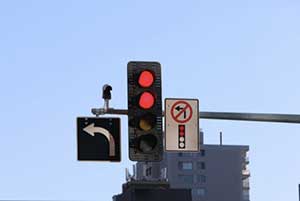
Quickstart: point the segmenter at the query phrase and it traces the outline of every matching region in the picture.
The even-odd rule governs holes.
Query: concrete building
[[[165,153],[163,161],[159,162],[150,162],[146,163],[142,162],[137,162],[137,180],[160,180],[166,176],[171,188],[186,188],[191,189],[193,201],[249,201],[249,179],[250,173],[248,169],[249,160],[247,154],[249,150],[249,146],[219,145],[203,145],[202,143],[200,153]]]

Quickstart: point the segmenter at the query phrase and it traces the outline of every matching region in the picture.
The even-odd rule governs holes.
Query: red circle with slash
[[[178,123],[184,123],[188,122],[191,119],[192,115],[192,108],[190,104],[187,102],[182,100],[180,101],[176,101],[171,108],[171,115],[175,122],[176,121]],[[182,120],[178,118],[182,116],[184,116],[184,119]],[[189,113],[187,117],[185,116],[187,111],[189,111]],[[179,111],[175,116],[175,110]],[[182,105],[184,105],[183,107],[179,107]]]

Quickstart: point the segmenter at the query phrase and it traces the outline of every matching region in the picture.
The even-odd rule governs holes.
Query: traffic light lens
[[[148,120],[142,119],[141,119],[139,123],[139,126],[142,130],[147,131],[151,130],[152,126],[150,123],[151,122],[146,121]]]
[[[140,136],[140,137],[138,141],[138,147],[140,151],[145,153],[150,152],[154,149],[157,144],[157,140],[155,136],[151,134],[146,134],[148,135],[144,135]]]
[[[145,130],[143,131],[148,131],[152,129],[155,125],[156,120],[156,116],[152,114],[145,114],[147,115],[142,116],[139,121],[139,125],[140,129]]]
[[[143,92],[140,97],[139,102],[139,106],[144,109],[150,109],[154,104],[154,97],[151,93],[147,92]]]
[[[153,84],[154,80],[154,78],[153,74],[149,71],[144,71],[140,74],[138,82],[141,87],[149,87]]]

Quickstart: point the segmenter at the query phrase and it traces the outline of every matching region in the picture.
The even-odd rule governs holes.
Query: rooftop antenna
[[[221,130],[219,137],[220,135],[220,146],[224,145],[223,144],[223,137],[222,132]]]

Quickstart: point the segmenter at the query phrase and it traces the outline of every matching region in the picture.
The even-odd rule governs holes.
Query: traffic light
[[[178,128],[178,143],[179,141],[178,146],[179,149],[184,149],[185,147],[185,140],[186,142],[185,137],[185,132],[186,128],[185,130],[185,125],[179,125]]]
[[[161,68],[159,62],[129,62],[127,67],[128,79],[128,119],[129,151],[129,158],[133,161],[159,161],[162,159],[163,149],[162,114],[161,85]]]

